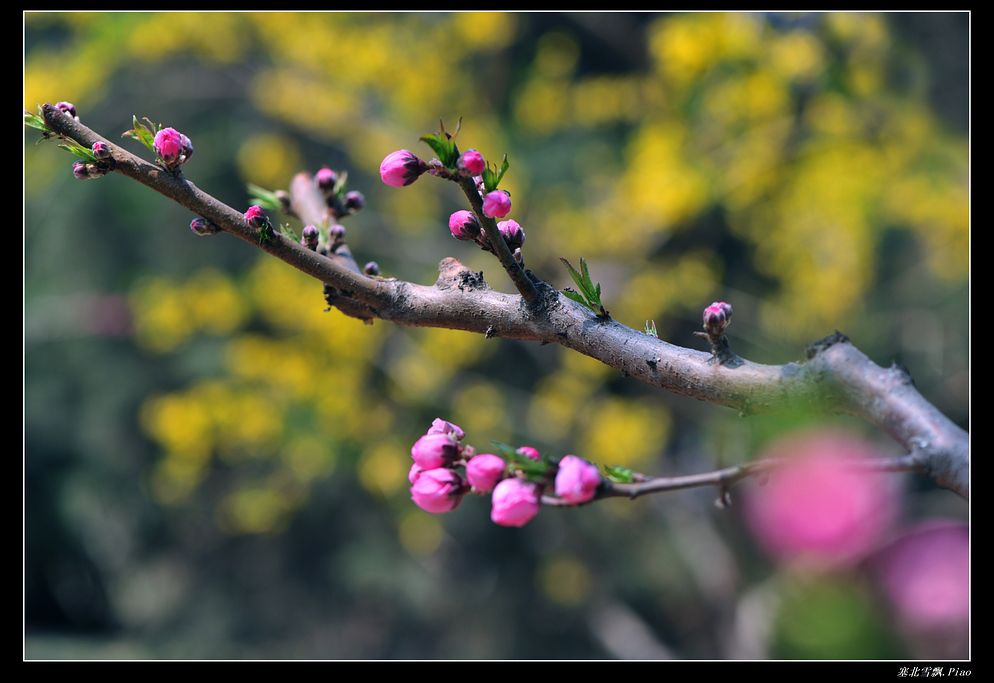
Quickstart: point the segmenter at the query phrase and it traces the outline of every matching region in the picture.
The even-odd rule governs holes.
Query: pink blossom
[[[901,624],[913,631],[947,631],[968,621],[970,604],[969,557],[969,531],[965,524],[945,520],[931,520],[920,524],[883,551],[877,564],[883,586],[901,617]]]
[[[524,456],[534,461],[540,461],[540,454],[538,450],[532,447],[521,447],[516,450],[517,454]]]
[[[525,233],[519,224],[513,220],[498,222],[498,227],[507,245],[512,252],[521,247],[525,239]]]
[[[463,153],[457,162],[457,166],[461,174],[465,176],[476,176],[481,174],[486,167],[486,163],[483,156],[476,149],[470,149]]]
[[[475,491],[482,493],[487,493],[493,490],[498,481],[503,477],[506,469],[506,463],[501,457],[491,454],[480,454],[470,459],[466,466],[466,476]]]
[[[425,470],[429,470],[450,465],[460,457],[462,451],[452,433],[437,433],[423,435],[412,447],[412,456],[418,466]]]
[[[515,478],[501,480],[493,490],[491,519],[494,523],[504,526],[511,526],[520,527],[527,523],[538,513],[541,503],[541,490],[538,484],[524,481]]]
[[[465,438],[465,434],[463,430],[455,424],[445,421],[440,418],[436,418],[433,422],[431,427],[428,429],[427,434],[434,434],[438,433],[451,434],[458,442]]]
[[[761,543],[772,555],[782,560],[802,560],[816,568],[839,566],[858,561],[871,550],[892,519],[895,503],[886,479],[879,474],[859,470],[859,461],[877,456],[873,448],[853,436],[840,432],[815,432],[781,439],[768,449],[763,458],[786,460],[782,465],[771,471],[766,485],[749,488],[744,510],[750,527]]]
[[[588,502],[594,498],[597,488],[601,482],[601,477],[596,466],[582,459],[572,455],[567,455],[560,461],[558,470],[555,480],[555,494],[568,502],[576,504]]]
[[[463,478],[453,470],[442,468],[423,470],[411,488],[411,496],[415,503],[424,510],[431,513],[443,513],[455,509],[460,503],[463,495],[467,488]]]
[[[333,189],[338,179],[337,173],[328,168],[322,168],[316,174],[315,179],[319,188],[326,193],[330,193]]]
[[[156,134],[153,145],[156,152],[167,166],[176,166],[186,162],[192,156],[193,150],[192,144],[188,137],[172,128],[164,128]]]
[[[386,156],[381,164],[380,169],[381,178],[385,184],[396,187],[401,187],[410,185],[429,169],[426,163],[407,150],[398,150]]]
[[[481,227],[475,214],[470,211],[465,210],[461,210],[453,213],[450,217],[449,222],[449,226],[452,236],[461,241],[469,241],[475,239],[480,233]]]
[[[502,218],[510,212],[511,206],[511,201],[508,194],[501,190],[496,190],[486,195],[484,202],[484,214],[489,217]]]
[[[722,302],[714,302],[704,310],[703,317],[704,328],[707,333],[712,336],[716,336],[721,335],[729,323],[732,315],[732,308],[728,303]]]
[[[263,209],[259,206],[252,206],[245,212],[245,219],[252,227],[261,228],[269,221]]]

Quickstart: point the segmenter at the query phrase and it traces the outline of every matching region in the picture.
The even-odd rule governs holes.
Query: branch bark
[[[528,271],[523,271],[536,294],[527,298],[498,292],[453,257],[441,260],[438,279],[432,286],[363,275],[349,255],[323,256],[280,235],[260,244],[260,232],[245,221],[244,215],[196,188],[193,184],[135,156],[103,138],[48,103],[43,110],[45,121],[55,132],[88,147],[100,139],[110,144],[117,171],[138,181],[218,225],[223,230],[249,242],[329,286],[334,292],[328,301],[348,315],[368,321],[378,319],[402,325],[449,328],[498,337],[559,344],[596,359],[654,387],[738,410],[742,414],[774,414],[801,408],[820,414],[851,414],[878,426],[909,451],[902,468],[919,471],[967,499],[969,495],[969,435],[922,397],[905,369],[879,367],[838,332],[808,347],[806,360],[778,366],[756,364],[729,354],[719,358],[710,353],[675,346],[610,319],[597,318],[590,310],[568,299]],[[303,222],[317,225],[325,218],[323,201],[315,201],[316,186],[305,173],[292,183],[293,207]]]

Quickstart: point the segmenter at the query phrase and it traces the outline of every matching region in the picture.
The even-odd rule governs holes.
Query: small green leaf
[[[133,115],[133,121],[134,129],[124,132],[121,137],[129,137],[137,140],[146,146],[152,152],[158,156],[154,148],[154,139],[157,128],[146,116],[144,119],[148,124],[148,126],[139,122],[136,116]]]
[[[25,125],[40,130],[45,133],[52,134],[53,132],[45,122],[41,116],[37,116],[29,112],[25,111],[24,116]]]
[[[295,242],[299,242],[299,239],[289,223],[285,225],[280,224],[280,233],[285,237]]]
[[[273,192],[248,182],[247,189],[253,201],[250,203],[258,205],[267,210],[277,211],[282,209],[282,204]]]
[[[503,158],[502,166],[498,169],[494,166],[495,170],[490,170],[489,163],[481,175],[483,180],[486,192],[491,192],[497,189],[499,184],[509,167],[506,153]]]
[[[589,305],[585,299],[581,295],[567,287],[563,291],[562,289],[563,294],[572,300],[585,306],[589,307]]]
[[[455,169],[458,158],[458,154],[454,140],[454,136],[448,134],[445,130],[442,122],[440,119],[440,132],[437,134],[426,134],[420,137],[420,141],[425,142],[434,151],[436,156],[446,168]],[[461,127],[461,117],[457,126],[456,135]]]
[[[611,466],[604,465],[604,470],[605,468],[607,478],[617,483],[633,483],[635,479],[634,477],[635,473],[633,470],[619,465]]]

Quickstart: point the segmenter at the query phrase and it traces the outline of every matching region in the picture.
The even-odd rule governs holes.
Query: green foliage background
[[[688,474],[758,457],[769,438],[812,422],[811,416],[739,419],[732,411],[654,392],[585,357],[558,349],[442,330],[366,325],[325,309],[319,284],[228,235],[199,240],[186,228],[193,215],[119,175],[84,183],[73,180],[69,156],[25,131],[25,300],[26,652],[29,657],[589,658],[675,656],[694,658],[777,656],[826,658],[914,656],[884,625],[882,607],[854,580],[810,590],[845,594],[846,619],[806,615],[835,636],[790,643],[791,628],[775,627],[770,647],[750,650],[736,640],[736,610],[784,580],[752,546],[734,511],[715,510],[710,490],[542,513],[524,530],[495,528],[486,499],[469,499],[447,516],[429,516],[410,503],[406,480],[411,445],[439,415],[460,425],[479,449],[496,440],[660,474]],[[23,105],[72,100],[85,124],[113,140],[143,116],[188,134],[196,148],[185,177],[234,208],[248,208],[247,182],[285,189],[296,170],[345,169],[368,207],[345,224],[358,261],[377,260],[385,275],[430,284],[442,257],[455,256],[505,292],[512,289],[488,255],[447,235],[446,216],[462,207],[457,187],[425,177],[407,189],[385,187],[376,174],[383,156],[402,147],[431,158],[417,137],[463,117],[460,145],[512,163],[507,179],[530,270],[561,288],[571,283],[558,258],[586,259],[614,318],[637,329],[654,319],[660,338],[693,347],[702,309],[716,299],[733,303],[732,348],[751,360],[778,364],[802,358],[804,345],[840,329],[879,364],[904,363],[926,397],[968,429],[969,184],[966,14],[538,14],[26,13]],[[908,491],[906,517],[968,514],[962,502],[914,477],[897,477]],[[885,454],[896,447],[861,423],[832,420],[877,441]],[[616,638],[631,623],[648,634],[644,646]]]

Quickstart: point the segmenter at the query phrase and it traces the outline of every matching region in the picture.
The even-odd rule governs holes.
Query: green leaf
[[[250,203],[256,204],[267,210],[277,211],[282,209],[282,204],[273,192],[248,182],[247,189],[253,201]]]
[[[445,131],[443,122],[440,119],[440,132],[437,134],[426,134],[420,137],[421,141],[426,143],[434,152],[437,157],[447,169],[455,169],[458,158],[458,153],[454,140],[455,136],[449,134]],[[461,116],[457,125],[456,135],[461,127]]]
[[[49,134],[53,134],[53,132],[45,122],[43,118],[25,111],[24,116],[25,125],[40,130],[45,133]]]
[[[605,468],[607,478],[617,483],[633,483],[635,471],[619,465],[611,466],[604,465],[604,470]]]
[[[280,224],[280,232],[282,235],[295,242],[299,242],[300,241],[295,232],[289,223],[285,225]]]
[[[592,282],[585,259],[581,258],[581,265],[582,273],[577,271],[565,258],[560,258],[568,270],[569,274],[580,291],[579,293],[573,292],[567,288],[562,291],[567,297],[584,305],[600,317],[606,318],[610,316],[601,303],[601,286]]]
[[[498,169],[494,165],[495,171],[490,171],[489,163],[481,175],[484,183],[485,189],[488,193],[497,189],[501,180],[509,168],[509,164],[506,153],[503,158],[502,166]]]
[[[139,122],[136,116],[133,115],[133,121],[134,129],[124,132],[121,137],[129,137],[137,140],[146,146],[152,152],[158,156],[154,148],[154,138],[158,128],[146,116],[144,119],[148,124],[148,126]]]
[[[58,144],[59,147],[73,154],[89,164],[97,164],[100,160],[88,149],[83,147],[74,141],[69,140],[67,144]]]

